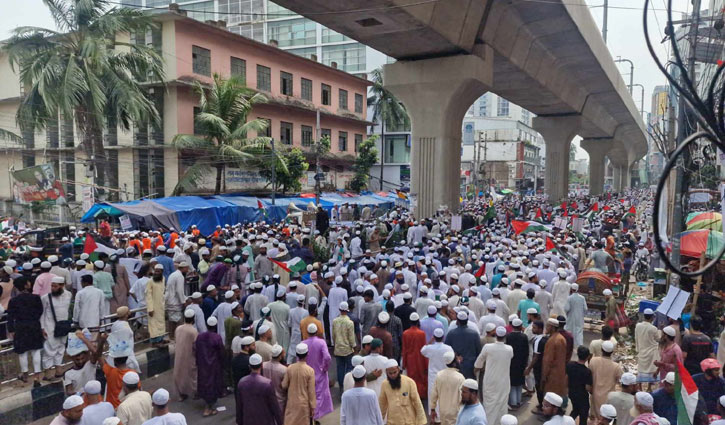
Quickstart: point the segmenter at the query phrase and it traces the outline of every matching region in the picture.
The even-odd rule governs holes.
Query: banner
[[[86,185],[82,186],[82,208],[84,213],[91,209],[94,204],[94,198],[93,187]]]
[[[51,164],[43,164],[11,172],[15,181],[13,188],[15,201],[24,204],[36,202],[41,203],[46,203],[52,205],[63,205],[67,204],[63,188],[60,181],[56,178],[54,169]]]
[[[119,222],[123,230],[130,230],[133,228],[130,217],[126,214],[123,215],[119,217]]]

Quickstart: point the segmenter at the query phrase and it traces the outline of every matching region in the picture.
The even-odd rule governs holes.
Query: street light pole
[[[632,94],[633,86],[633,81],[634,65],[632,61],[628,59],[623,59],[620,57],[613,61],[616,63],[621,62],[628,62],[630,65],[630,82],[628,86],[630,94],[631,95]]]

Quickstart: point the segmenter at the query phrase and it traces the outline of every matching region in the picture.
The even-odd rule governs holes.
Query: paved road
[[[174,396],[172,371],[143,380],[142,384],[144,390],[152,392],[161,387],[168,389],[172,394],[172,402],[170,406],[170,411],[183,413],[187,419],[187,423],[196,425],[233,424],[235,420],[235,402],[232,394],[219,400],[217,404],[218,408],[226,408],[226,411],[220,411],[216,416],[203,418],[204,402],[200,400],[187,400],[183,402],[175,401]],[[536,404],[536,398],[525,400],[522,407],[510,413],[518,417],[520,425],[540,425],[544,422],[541,417],[531,414],[531,410]],[[321,419],[320,425],[339,425],[340,392],[336,384],[331,390],[332,397],[335,410],[330,414]],[[599,336],[589,332],[585,332],[584,339],[587,346],[592,339],[596,339]],[[32,423],[31,425],[48,425],[53,417],[47,417]],[[334,355],[330,367],[330,379],[335,379],[336,368]]]

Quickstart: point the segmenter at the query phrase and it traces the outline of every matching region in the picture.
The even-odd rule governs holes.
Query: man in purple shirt
[[[213,284],[218,288],[222,286],[221,284],[224,277],[229,268],[229,267],[222,259],[222,261],[217,260],[210,268],[201,290],[205,292],[208,285]]]
[[[307,364],[315,371],[316,408],[313,420],[317,421],[333,411],[333,405],[329,388],[328,371],[331,359],[326,342],[324,339],[317,336],[318,331],[316,323],[309,323],[307,330],[310,337],[303,341],[308,347],[308,354],[306,360]]]
[[[241,379],[237,385],[236,406],[236,425],[255,425],[259,424],[282,425],[283,421],[282,413],[279,406],[271,380],[261,375],[262,361],[262,357],[258,354],[253,354],[249,359],[250,374]]]
[[[420,324],[420,328],[425,332],[426,338],[426,343],[430,342],[434,335],[433,334],[435,329],[439,328],[445,331],[442,324],[436,319],[437,311],[436,307],[433,305],[428,305],[427,311],[428,317],[421,320]]]

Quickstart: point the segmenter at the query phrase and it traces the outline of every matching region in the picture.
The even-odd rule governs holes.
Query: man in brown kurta
[[[284,425],[310,425],[316,408],[315,371],[306,362],[308,347],[306,343],[300,343],[296,345],[297,362],[289,366],[285,375],[282,381],[282,388],[287,390],[287,402],[284,419]]]
[[[128,296],[130,292],[130,286],[128,274],[126,268],[116,260],[109,265],[112,269],[109,271],[114,278],[115,282],[112,291],[113,296],[110,301],[110,311],[115,312],[118,307],[128,306]]]
[[[189,396],[194,396],[196,392],[197,380],[196,355],[194,349],[196,340],[198,333],[194,325],[195,319],[195,314],[193,310],[189,309],[184,312],[185,323],[175,329],[175,338],[176,344],[173,376],[176,389],[181,401],[185,400]]]
[[[593,384],[592,389],[591,401],[592,411],[596,417],[600,417],[599,410],[601,405],[607,403],[607,399],[609,392],[614,391],[623,373],[622,366],[612,361],[611,356],[615,346],[609,341],[602,342],[602,357],[595,357],[590,360],[589,367],[591,371]]]
[[[546,332],[549,334],[549,338],[545,345],[542,363],[542,370],[541,385],[545,392],[553,392],[565,398],[568,394],[568,385],[566,373],[566,355],[567,347],[565,338],[559,332],[559,321],[553,317],[547,320]]]
[[[262,371],[262,375],[267,378],[270,379],[281,411],[285,413],[285,409],[287,397],[286,391],[282,387],[282,382],[287,371],[287,367],[280,362],[284,359],[285,354],[282,346],[276,343],[272,348],[271,353],[272,359],[263,363]]]

